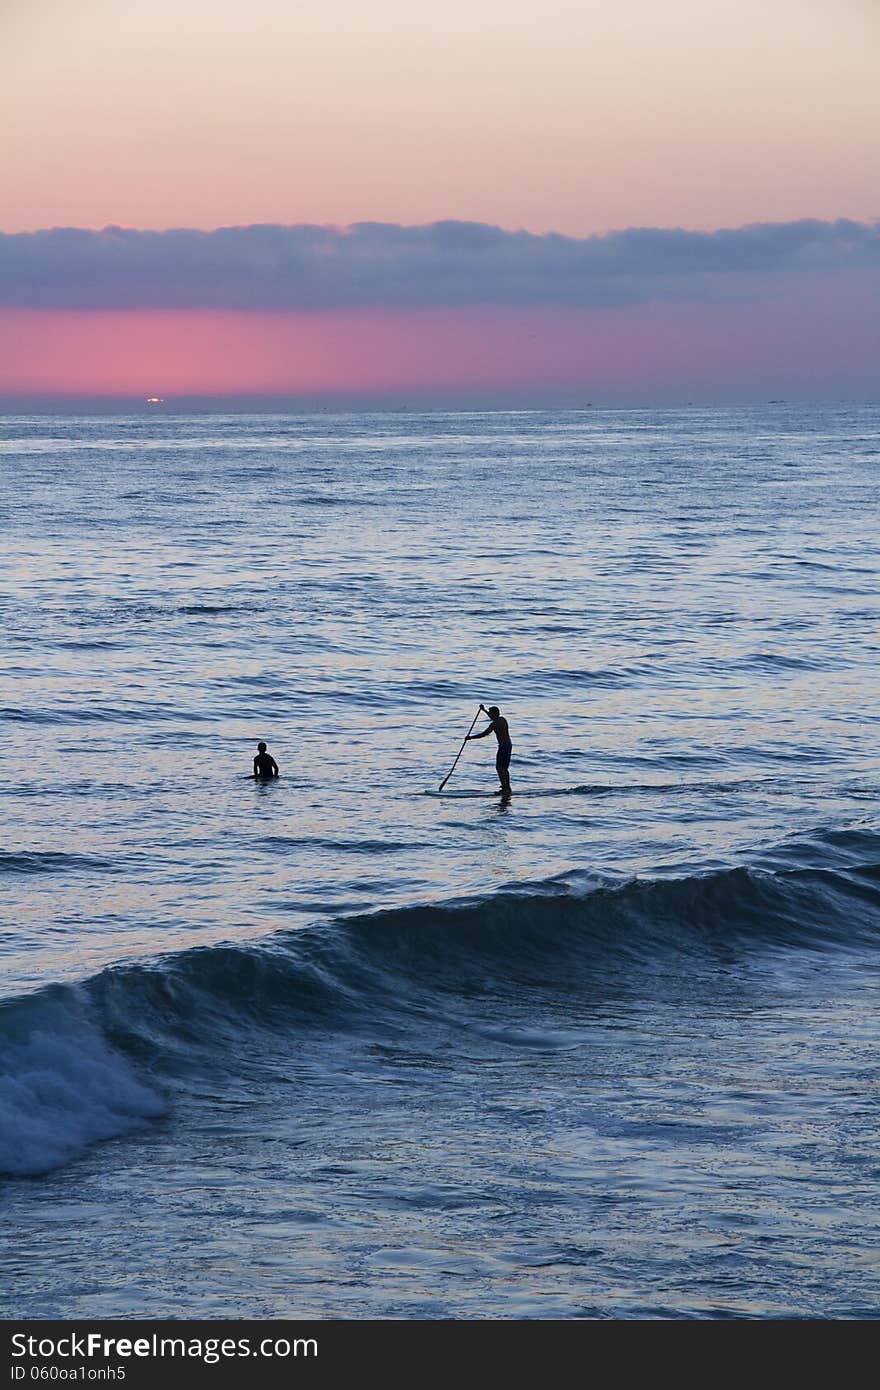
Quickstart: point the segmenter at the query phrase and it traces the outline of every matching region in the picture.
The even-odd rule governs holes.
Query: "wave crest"
[[[108,1043],[100,1023],[75,990],[59,989],[24,1000],[13,1001],[0,1008],[0,1036],[4,1045],[0,1075],[0,1173],[23,1176],[39,1175],[68,1161],[92,1143],[129,1132],[162,1115],[166,1106],[159,1095],[138,1078],[130,1061]]]
[[[416,1020],[421,1029],[431,1017],[473,1021],[474,999],[491,995],[503,1026],[503,1000],[545,991],[583,1003],[623,987],[630,993],[655,989],[662,977],[684,988],[698,970],[761,953],[876,949],[880,936],[880,839],[871,831],[854,830],[778,847],[765,856],[766,867],[741,867],[628,880],[574,874],[466,900],[392,909],[275,934],[257,942],[198,947],[151,962],[111,967],[76,988],[59,986],[0,1005],[0,1172],[38,1174],[69,1160],[89,1144],[136,1129],[165,1112],[162,1078],[236,1057],[236,1040],[258,1029],[284,1037],[302,1030],[320,1035],[355,1029],[380,1039]]]

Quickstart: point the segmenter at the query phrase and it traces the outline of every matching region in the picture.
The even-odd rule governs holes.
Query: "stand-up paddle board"
[[[442,792],[435,790],[425,790],[424,795],[440,799],[462,799],[489,798],[496,797],[501,795],[500,790],[496,791],[461,790],[446,792]]]

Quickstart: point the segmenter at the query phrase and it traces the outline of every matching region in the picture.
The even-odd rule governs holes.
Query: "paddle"
[[[462,742],[460,749],[447,776],[442,781],[438,790],[442,792],[445,786],[449,780],[458,762],[467,741],[481,712],[485,712],[484,705],[480,704],[467,734]]]

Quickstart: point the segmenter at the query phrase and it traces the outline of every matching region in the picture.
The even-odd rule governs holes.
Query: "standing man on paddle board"
[[[468,735],[466,741],[475,740],[485,737],[494,731],[498,744],[496,759],[496,769],[501,785],[501,792],[504,799],[511,796],[509,769],[512,751],[512,744],[507,720],[502,716],[498,707],[493,705],[487,709],[483,705],[479,706],[488,716],[490,723],[485,729],[478,733]]]

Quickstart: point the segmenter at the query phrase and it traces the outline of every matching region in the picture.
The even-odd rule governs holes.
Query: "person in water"
[[[258,752],[253,761],[253,777],[260,779],[268,779],[279,776],[279,769],[273,757],[268,753],[266,743],[261,741],[257,744]]]
[[[481,705],[481,709],[489,716],[490,724],[479,733],[467,735],[468,740],[480,739],[494,731],[498,745],[496,760],[496,769],[501,785],[502,797],[511,797],[509,770],[512,750],[512,744],[507,720],[502,716],[498,707],[493,705],[487,709]]]

